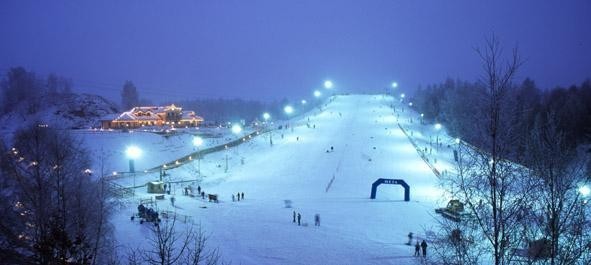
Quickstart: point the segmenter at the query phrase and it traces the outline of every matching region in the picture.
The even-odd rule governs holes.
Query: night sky
[[[517,44],[526,63],[518,76],[519,80],[529,76],[544,88],[577,84],[591,76],[591,1],[477,1],[473,0],[457,1],[376,1],[372,0],[252,1],[243,0],[229,1],[5,1],[0,1],[0,72],[12,66],[22,66],[43,75],[53,72],[73,79],[75,91],[96,93],[118,101],[124,80],[133,80],[141,96],[157,102],[200,97],[220,97],[271,100],[285,98],[297,99],[307,97],[327,79],[333,80],[339,92],[380,92],[395,79],[403,90],[442,81],[447,77],[477,80],[481,69],[474,48],[493,32],[500,37],[507,51]]]

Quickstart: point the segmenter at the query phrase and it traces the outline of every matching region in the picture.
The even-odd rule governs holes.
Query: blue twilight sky
[[[367,0],[290,0],[251,1],[247,0],[165,1],[21,1],[2,0],[0,4],[0,71],[5,72],[8,67],[21,66],[44,75],[52,72],[72,78],[77,91],[97,93],[119,101],[119,93],[125,80],[133,80],[142,96],[157,101],[202,97],[234,97],[269,100],[285,98],[297,99],[310,97],[313,89],[320,88],[324,79],[332,79],[339,91],[350,92],[381,91],[395,79],[404,90],[442,81],[447,77],[476,80],[480,72],[479,60],[473,49],[494,31],[508,50],[516,44],[527,61],[518,76],[519,80],[529,76],[542,87],[566,86],[579,83],[591,76],[591,1],[521,1],[435,0],[431,1]]]

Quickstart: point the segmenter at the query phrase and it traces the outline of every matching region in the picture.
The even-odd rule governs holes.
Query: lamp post
[[[590,194],[591,196],[591,189],[588,185],[584,185],[580,187],[579,188],[578,190],[581,195],[586,198],[587,196],[588,198]]]
[[[293,107],[289,105],[287,105],[284,107],[284,111],[288,116],[288,126],[290,127],[292,126],[289,126],[289,115],[291,115],[294,111]],[[291,129],[292,133],[293,131],[293,126]]]
[[[391,84],[391,87],[393,91],[392,90],[393,102],[392,100],[390,108],[391,107],[395,111],[393,103],[395,98],[395,94],[394,94],[398,86],[398,83],[395,81],[394,80]]]
[[[141,156],[142,152],[142,151],[139,147],[135,146],[128,146],[126,150],[126,154],[129,159],[129,171],[133,176],[133,195],[135,196],[136,179],[135,178],[135,159],[137,159]]]
[[[242,127],[238,124],[234,124],[231,128],[232,133],[239,136],[242,131]],[[225,149],[226,149],[225,160],[225,173],[229,172],[228,171],[228,147],[226,144]]]
[[[264,114],[263,112],[263,118],[267,124],[268,129],[270,127],[268,123],[268,121],[271,117],[269,113],[265,112]],[[271,128],[269,131],[269,141],[271,147],[273,145],[272,138],[272,133],[273,129]]]
[[[313,93],[314,97],[318,98],[321,97],[322,93],[318,90],[315,90]]]
[[[319,99],[322,95],[322,94],[319,90],[315,90],[313,93],[314,97],[317,99]],[[322,104],[319,104],[319,102],[316,102],[317,105],[318,103],[318,109],[321,110],[322,110]]]
[[[440,141],[439,137],[439,133],[442,127],[443,126],[439,123],[436,123],[435,126],[435,128],[437,132],[436,142],[437,150],[439,150],[439,141]]]
[[[192,141],[193,145],[196,149],[197,150],[198,162],[198,173],[200,177],[201,175],[200,168],[200,164],[201,156],[199,148],[203,143],[203,139],[201,137],[197,136],[195,136]]]
[[[424,121],[423,122],[424,117],[424,113],[422,113],[420,114],[421,120],[421,125],[422,125]]]
[[[284,108],[284,112],[289,115],[293,113],[294,111],[293,107],[289,105],[286,105]]]

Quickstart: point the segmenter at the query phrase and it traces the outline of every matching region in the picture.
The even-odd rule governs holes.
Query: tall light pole
[[[234,124],[231,128],[232,133],[239,136],[242,131],[242,127],[238,124]],[[228,147],[226,144],[225,149],[226,147],[225,164],[225,173],[227,173],[228,169]]]
[[[319,99],[322,95],[322,94],[319,90],[315,90],[313,93],[314,97],[317,99]],[[322,110],[322,106],[321,102],[318,102],[318,101],[315,103],[319,105],[317,105],[319,110]]]
[[[269,142],[271,147],[273,145],[272,138],[272,131],[273,131],[272,127],[269,126],[268,121],[271,117],[272,116],[268,113],[266,112],[262,115],[267,125],[267,128],[271,128],[269,130]]]
[[[142,151],[139,147],[135,146],[128,146],[126,150],[126,154],[129,159],[129,171],[133,176],[133,195],[135,196],[136,179],[134,178],[136,177],[135,172],[135,163],[134,165],[135,159],[141,158]]]
[[[192,141],[193,145],[196,149],[197,150],[198,162],[198,173],[200,177],[201,175],[200,168],[200,164],[201,156],[199,148],[203,143],[203,139],[201,137],[197,136],[195,136]]]
[[[391,103],[391,108],[395,109],[394,108],[394,107],[393,103],[395,98],[395,93],[398,86],[398,83],[395,81],[391,83],[391,87],[393,91],[392,90],[393,101]]]
[[[284,107],[284,111],[288,116],[288,124],[289,126],[289,115],[291,115],[294,111],[293,107],[289,105],[287,105]],[[293,127],[290,126],[288,127],[291,127],[291,131],[293,132]]]
[[[440,123],[436,123],[435,126],[436,132],[437,130],[437,135],[436,142],[437,150],[439,150],[439,141],[440,141],[439,137],[439,133],[442,128],[442,125]]]
[[[314,97],[318,98],[321,97],[322,93],[318,90],[315,90],[313,93]]]

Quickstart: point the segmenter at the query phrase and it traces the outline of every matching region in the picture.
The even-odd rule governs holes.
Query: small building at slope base
[[[101,121],[101,129],[131,129],[145,127],[169,127],[173,128],[188,127],[198,127],[204,120],[201,116],[196,115],[194,111],[185,110],[172,104],[168,106],[135,107],[128,111],[110,116],[104,117]]]

